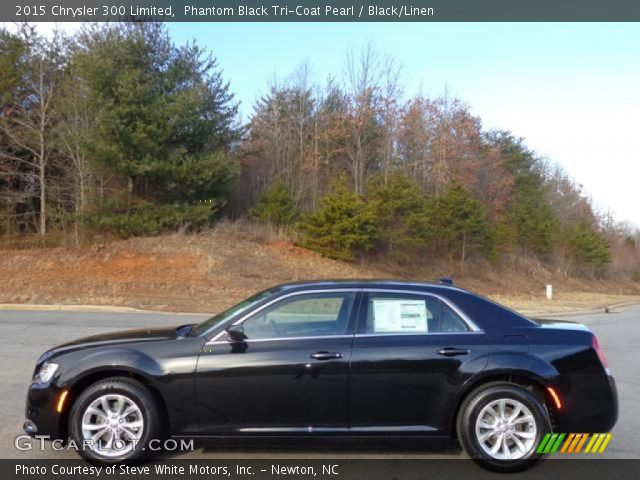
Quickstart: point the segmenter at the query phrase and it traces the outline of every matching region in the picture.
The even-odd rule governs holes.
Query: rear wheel
[[[160,420],[162,416],[156,399],[142,383],[126,377],[113,377],[98,382],[85,389],[74,403],[69,418],[69,430],[72,438],[80,448],[79,453],[85,458],[106,463],[113,463],[129,461],[140,457],[151,439],[157,438],[161,431]]]
[[[471,393],[462,405],[458,419],[458,437],[467,453],[485,468],[496,471],[519,471],[531,467],[541,456],[535,452],[542,437],[552,429],[545,405],[535,395],[520,386],[504,383],[493,383],[480,388]]]

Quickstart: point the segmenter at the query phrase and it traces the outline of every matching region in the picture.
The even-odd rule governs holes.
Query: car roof
[[[394,279],[320,279],[313,280],[284,283],[273,288],[280,292],[314,289],[349,288],[378,288],[387,289],[430,290],[448,290],[463,291],[465,290],[456,286],[443,283],[412,281],[406,281]]]

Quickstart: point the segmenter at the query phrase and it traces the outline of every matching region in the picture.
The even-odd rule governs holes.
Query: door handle
[[[311,358],[319,360],[323,360],[338,359],[342,357],[342,354],[339,352],[335,352],[319,351],[321,352],[317,352],[310,355]]]
[[[437,351],[438,355],[449,356],[454,356],[465,355],[469,354],[469,350],[467,349],[461,349],[454,347],[446,347]]]

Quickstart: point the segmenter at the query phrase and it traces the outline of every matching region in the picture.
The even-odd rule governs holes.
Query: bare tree
[[[401,67],[391,55],[385,55],[382,62],[381,69],[381,91],[382,125],[382,136],[381,169],[386,183],[391,172],[396,165],[397,154],[396,154],[397,132],[401,114],[400,109],[400,101],[404,92],[401,76]]]
[[[54,150],[51,131],[57,117],[54,101],[58,95],[62,73],[62,38],[56,33],[50,40],[38,36],[32,26],[24,24],[20,29],[20,35],[26,47],[20,89],[13,99],[11,107],[0,119],[0,132],[6,140],[0,147],[0,157],[3,171],[20,171],[22,175],[37,177],[39,204],[39,212],[38,231],[41,236],[47,235],[47,165]]]
[[[349,161],[347,167],[353,179],[354,191],[359,194],[364,193],[364,188],[369,171],[376,165],[380,150],[379,145],[381,141],[380,115],[381,111],[380,96],[380,64],[378,55],[371,43],[357,53],[351,51],[347,54],[345,71],[350,102],[350,111],[347,125],[349,132],[346,148],[346,152]]]
[[[74,240],[77,245],[80,239],[79,216],[86,211],[88,199],[88,190],[90,181],[94,174],[93,167],[88,156],[86,147],[91,138],[94,127],[94,117],[89,100],[87,88],[78,77],[71,73],[66,76],[62,85],[57,103],[65,114],[58,123],[55,130],[55,136],[60,154],[58,163],[60,168],[72,178],[71,184],[73,209],[75,213],[74,224]]]

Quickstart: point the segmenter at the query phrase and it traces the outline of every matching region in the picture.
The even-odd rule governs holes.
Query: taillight
[[[610,374],[607,362],[603,352],[600,347],[596,336],[594,334],[592,343],[593,347],[596,352],[599,359],[606,372]]]

